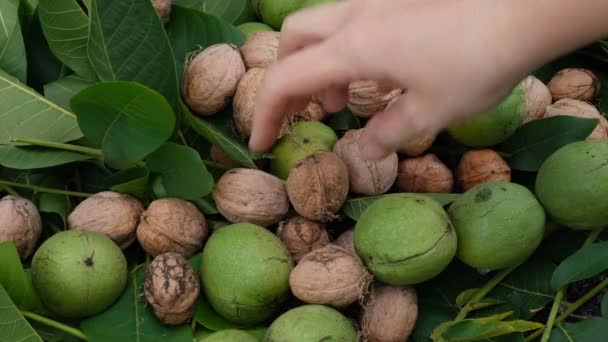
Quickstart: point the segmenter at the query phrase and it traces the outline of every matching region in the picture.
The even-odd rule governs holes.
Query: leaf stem
[[[231,169],[231,168],[225,165],[215,162],[206,160],[202,160],[203,164],[206,166],[217,169],[225,170],[227,171]]]
[[[608,278],[607,278],[597,285],[583,296],[573,303],[571,307],[570,307],[559,316],[555,319],[556,324],[560,324],[562,322],[574,312],[605,288],[608,287]]]
[[[6,185],[1,188],[10,195],[17,197],[20,197],[19,193],[18,193],[11,187]]]
[[[466,318],[467,315],[473,310],[473,306],[481,300],[493,289],[509,274],[520,265],[517,265],[501,270],[492,277],[482,288],[478,290],[475,294],[462,308],[459,313],[454,320],[454,322],[460,321]]]
[[[28,318],[43,324],[57,329],[83,340],[88,341],[87,336],[80,330],[50,319],[32,312],[20,310],[23,315]]]
[[[65,190],[50,188],[40,186],[18,183],[4,180],[0,180],[0,185],[11,186],[33,190],[35,192],[50,193],[78,197],[89,197],[93,195],[89,193],[77,192]]]
[[[81,146],[70,144],[39,140],[35,139],[19,138],[13,138],[9,140],[12,142],[21,143],[37,146],[47,147],[57,149],[81,153],[97,157],[103,157],[103,150],[97,149]]]

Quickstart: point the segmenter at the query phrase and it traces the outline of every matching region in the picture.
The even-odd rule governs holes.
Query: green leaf
[[[105,185],[113,191],[131,195],[141,200],[146,197],[148,180],[149,180],[149,170],[145,167],[138,167],[122,170],[106,179]]]
[[[532,121],[523,125],[506,141],[501,145],[502,151],[509,153],[511,155],[507,160],[511,168],[522,171],[537,171],[547,157],[560,148],[572,142],[583,140],[590,134],[598,123],[598,119],[581,118],[572,116],[555,116]]]
[[[88,50],[91,62],[101,80],[106,81],[124,80],[138,82],[158,92],[164,96],[176,113],[178,109],[179,100],[178,83],[173,54],[162,23],[150,1],[134,0],[92,0],[90,9],[91,25]]]
[[[327,125],[336,131],[348,131],[348,130],[361,128],[361,124],[360,120],[357,116],[353,115],[351,111],[346,107],[339,112],[330,114]]]
[[[214,125],[209,122],[194,116],[182,103],[182,108],[183,118],[186,124],[193,128],[196,132],[213,144],[217,146],[227,154],[235,161],[241,164],[242,166],[254,169],[257,168],[248,149],[234,137],[227,134]]]
[[[470,288],[472,289],[467,289],[461,292],[456,298],[456,305],[459,309],[465,306],[479,290],[479,288]]]
[[[212,215],[217,214],[219,213],[215,204],[212,197],[208,196],[203,198],[192,200],[192,201],[203,214],[208,215]]]
[[[37,322],[32,320],[30,323],[39,336],[46,342],[82,342],[82,340],[61,330]]]
[[[30,279],[26,274],[21,263],[15,244],[12,242],[2,242],[0,245],[0,285],[16,306],[24,310],[38,310],[43,307],[38,296],[34,290]],[[2,306],[0,303],[0,311]],[[0,326],[2,326],[1,321]]]
[[[500,316],[495,320],[479,319],[466,319],[452,324],[445,330],[441,336],[447,341],[454,342],[463,342],[478,341],[483,339],[496,337],[517,332],[525,332],[542,328],[543,324],[535,322],[521,320],[503,321]]]
[[[10,168],[26,170],[28,169],[43,168],[66,164],[74,162],[88,160],[94,158],[88,155],[81,154],[76,152],[66,151],[48,148],[32,147],[0,146],[0,165]]]
[[[83,132],[91,143],[102,147],[105,161],[110,165],[119,168],[128,167],[144,158],[163,144],[171,135],[175,126],[175,115],[165,98],[150,88],[135,82],[116,81],[99,83],[83,90],[73,97],[71,101],[71,106],[78,115],[78,122]]]
[[[0,70],[0,122],[0,144],[7,144],[10,138],[25,138],[59,142],[64,142],[77,139],[82,136],[75,115],[51,102],[7,74]]]
[[[58,59],[79,75],[87,79],[96,80],[97,76],[91,65],[88,53],[89,18],[79,4],[77,0],[40,0],[39,7],[39,15],[42,29],[51,50]]]
[[[0,286],[0,326],[2,326],[2,334],[0,334],[0,342],[13,342],[17,341],[24,342],[41,342],[43,341],[19,311],[9,297],[3,286]]]
[[[42,213],[56,214],[60,216],[63,224],[63,228],[67,228],[67,218],[72,209],[72,205],[69,196],[49,193],[38,193],[36,196],[36,201],[38,209]],[[66,180],[62,177],[49,175],[44,177],[41,181],[37,183],[38,185],[53,188],[62,189],[66,189]]]
[[[195,314],[194,317],[198,323],[208,329],[214,331],[218,331],[228,329],[239,329],[244,327],[237,324],[231,322],[227,320],[218,314],[211,306],[206,299],[204,295],[200,295],[197,301]]]
[[[255,21],[256,17],[250,0],[176,0],[172,3],[176,5],[194,9],[203,12],[219,17],[235,25],[250,21]]]
[[[608,241],[603,241],[589,245],[580,249],[565,260],[559,265],[555,271],[551,280],[551,284],[554,290],[557,290],[563,286],[577,281],[589,278],[608,269]]]
[[[44,94],[46,98],[55,103],[68,110],[71,110],[70,103],[71,98],[80,91],[93,84],[93,81],[91,81],[76,75],[70,75],[48,84],[44,85]]]
[[[0,4],[0,68],[17,78],[22,82],[26,82],[27,78],[27,67],[26,52],[19,19],[19,10],[20,0],[2,0]]]
[[[608,318],[608,292],[606,292],[603,297],[602,299],[601,306],[601,312],[603,317]]]
[[[166,143],[147,157],[146,164],[152,172],[161,174],[161,178],[167,194],[170,197],[177,197],[189,200],[193,200],[198,199],[209,194],[213,186],[213,176],[208,172],[199,155],[196,151],[188,147],[172,143]]]
[[[23,34],[25,36],[33,19],[35,13],[38,7],[39,0],[21,0],[19,8],[19,12],[20,20],[21,25]]]
[[[90,342],[125,341],[154,342],[193,342],[192,330],[188,324],[172,326],[162,324],[153,314],[143,295],[143,283],[146,272],[142,266],[132,272],[128,286],[116,303],[99,315],[83,320],[80,326]]]
[[[347,216],[356,221],[363,212],[368,207],[374,202],[379,199],[386,196],[406,196],[410,193],[396,193],[394,194],[382,195],[378,196],[364,197],[352,199],[346,201],[343,207],[344,212]],[[420,193],[419,195],[423,195],[435,200],[443,206],[448,204],[458,198],[462,194],[457,194],[453,193],[449,194],[439,193]]]
[[[550,338],[550,342],[604,342],[608,333],[608,319],[597,317],[592,317],[577,323],[567,323],[559,326],[553,329]]]
[[[242,45],[245,39],[243,33],[230,24],[214,16],[178,6],[172,7],[172,17],[170,22],[167,27],[167,34],[171,43],[172,48],[177,69],[177,73],[180,84],[183,77],[184,67],[188,54],[195,51],[202,49],[214,44],[223,43],[232,43],[238,46]]]

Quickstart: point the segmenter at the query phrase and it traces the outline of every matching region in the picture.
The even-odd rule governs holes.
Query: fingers
[[[336,4],[324,5],[317,7],[299,11],[286,18],[281,30],[281,36],[277,57],[278,61],[291,54],[299,49],[318,42],[324,40],[341,27],[343,22],[348,16],[351,5],[350,1],[344,1]]]
[[[348,61],[336,58],[332,51],[336,45],[332,40],[327,40],[322,43],[310,46],[295,54],[289,56],[274,65],[267,70],[262,87],[257,95],[255,113],[253,119],[253,127],[249,145],[250,149],[255,152],[262,152],[271,147],[277,136],[290,103],[296,103],[304,99],[308,100],[315,94],[328,87],[338,84],[347,84],[349,75]]]

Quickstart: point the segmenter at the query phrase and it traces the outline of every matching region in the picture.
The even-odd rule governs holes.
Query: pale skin
[[[455,123],[491,108],[509,93],[515,85],[536,68],[562,55],[608,36],[608,0],[348,0],[337,3],[300,11],[288,17],[282,28],[277,62],[269,67],[262,88],[258,93],[249,148],[255,152],[267,151],[274,143],[284,117],[289,111],[301,108],[314,95],[320,95],[326,110],[334,113],[346,105],[348,84],[353,80],[372,79],[381,82],[386,88],[399,87],[407,90],[394,105],[372,117],[365,127],[360,146],[363,157],[370,160],[383,158],[425,135],[436,134]]]

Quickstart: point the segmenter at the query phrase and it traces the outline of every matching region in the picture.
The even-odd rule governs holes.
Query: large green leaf
[[[143,295],[144,268],[140,267],[131,273],[130,280],[125,291],[116,303],[99,315],[83,320],[80,326],[90,342],[125,341],[154,342],[193,342],[192,330],[188,324],[172,326],[162,324],[153,314]]]
[[[0,342],[13,342],[17,341],[22,342],[43,342],[42,338],[38,335],[19,311],[8,295],[4,288],[0,284],[0,325],[1,329],[0,338]]]
[[[604,241],[589,245],[580,249],[561,263],[554,272],[550,283],[555,291],[567,284],[588,278],[600,273],[608,268],[608,241]]]
[[[219,17],[235,25],[250,21],[256,21],[256,17],[250,0],[174,0],[173,4],[194,9]]]
[[[352,113],[348,107],[346,107],[339,112],[335,113],[331,113],[327,122],[327,125],[336,131],[347,131],[353,129],[357,129],[361,128],[361,123],[359,118]]]
[[[11,76],[0,70],[0,123],[0,144],[7,144],[10,138],[26,138],[60,142],[71,141],[83,137],[74,114],[49,101],[30,88],[24,85]]]
[[[177,113],[179,96],[177,77],[173,55],[164,27],[150,1],[134,0],[92,0],[90,9],[91,23],[89,42],[89,54],[91,62],[99,77],[105,81],[121,80],[139,82],[155,90],[164,96]]]
[[[501,150],[510,154],[507,160],[511,168],[523,171],[538,171],[538,170],[546,158],[558,149],[572,142],[583,140],[590,134],[598,123],[597,119],[582,118],[571,116],[555,116],[532,121],[523,125],[506,141],[501,146]]]
[[[107,178],[105,182],[106,186],[113,191],[131,195],[140,199],[142,199],[146,196],[149,177],[149,169],[139,166],[129,169],[123,170]]]
[[[71,98],[80,91],[93,84],[94,82],[77,75],[70,75],[54,82],[44,85],[44,94],[46,98],[68,110],[71,110],[70,103]]]
[[[199,155],[196,151],[188,147],[172,143],[166,143],[147,157],[146,164],[152,172],[160,174],[166,192],[169,197],[177,197],[189,200],[193,200],[198,199],[209,194],[213,186],[213,176],[208,172]]]
[[[102,147],[105,161],[110,165],[119,168],[126,168],[141,160],[162,145],[171,135],[175,126],[175,115],[165,98],[152,89],[135,82],[116,81],[99,83],[84,89],[72,98],[71,106],[78,115],[78,122],[82,130],[90,142]]]
[[[48,42],[50,48],[57,58],[82,77],[89,79],[97,79],[97,75],[93,69],[89,60],[88,49],[89,19],[87,15],[76,0],[40,0],[39,7],[39,15],[43,32]]]
[[[230,24],[214,16],[178,6],[174,6],[172,12],[172,18],[167,27],[167,32],[172,47],[177,68],[178,79],[180,80],[180,85],[183,77],[184,67],[187,56],[191,52],[199,50],[218,43],[232,43],[236,45],[242,45],[245,39],[243,33]]]
[[[382,195],[378,196],[364,197],[347,200],[343,206],[343,210],[347,216],[356,221],[363,212],[373,203],[377,200],[383,197],[390,196],[407,196],[409,193],[398,193],[394,194]],[[423,195],[435,200],[441,204],[442,206],[450,203],[459,197],[462,194],[448,193],[450,194],[438,193],[422,193],[417,195]]]
[[[520,320],[513,320],[507,321],[503,320],[509,313],[494,316],[474,319],[467,319],[456,322],[445,323],[441,328],[443,331],[434,341],[466,342],[479,341],[483,339],[496,337],[518,332],[525,332],[542,328],[542,324],[535,322]]]
[[[33,288],[31,280],[26,274],[22,266],[15,244],[12,242],[2,242],[0,245],[0,284],[16,306],[24,310],[38,310],[42,308],[40,300]]]
[[[0,165],[5,167],[24,170],[38,168],[45,168],[80,161],[91,159],[91,156],[73,152],[47,148],[33,147],[0,146]]]
[[[550,341],[553,342],[602,342],[606,341],[606,336],[608,336],[608,319],[597,317],[592,317],[577,323],[567,323],[558,327],[553,329],[551,334]]]
[[[19,16],[19,10],[20,0],[4,0],[0,2],[0,68],[12,75],[18,78],[21,82],[25,82],[27,78],[27,64],[25,47],[20,25]]]

